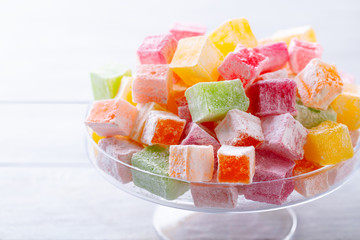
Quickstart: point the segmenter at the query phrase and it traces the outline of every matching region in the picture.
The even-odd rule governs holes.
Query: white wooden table
[[[151,221],[155,205],[136,198],[120,191],[102,179],[91,166],[85,153],[83,121],[88,101],[92,99],[88,72],[106,62],[117,61],[133,68],[135,64],[135,50],[145,35],[164,32],[176,21],[200,22],[207,25],[210,29],[229,18],[244,16],[248,18],[255,34],[260,38],[269,35],[277,29],[307,24],[313,25],[324,48],[324,60],[337,63],[338,67],[359,77],[360,7],[356,1],[329,1],[322,3],[308,0],[284,5],[283,1],[264,1],[261,8],[254,2],[241,3],[237,1],[190,1],[172,2],[164,1],[100,1],[96,2],[80,1],[0,1],[0,8],[0,210],[0,239],[157,239]],[[295,208],[299,218],[299,225],[294,239],[360,239],[360,176],[359,171],[346,185],[336,192],[320,200]]]

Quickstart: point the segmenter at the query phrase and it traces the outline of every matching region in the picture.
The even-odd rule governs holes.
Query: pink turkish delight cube
[[[289,58],[289,55],[287,46],[285,42],[276,42],[278,43],[269,44],[261,46],[254,48],[254,51],[265,56],[265,57],[269,57],[267,62],[263,67],[261,73],[272,72],[280,69],[284,67],[287,62]]]
[[[265,73],[260,75],[256,80],[257,81],[261,80],[274,79],[284,79],[288,78],[288,71],[285,69],[282,69],[272,72]]]
[[[351,175],[351,173],[354,169],[356,167],[357,159],[358,158],[354,157],[352,158],[337,164],[333,166],[333,168],[328,171],[328,177],[329,185],[332,186],[341,182]]]
[[[100,136],[112,136],[116,135],[129,136],[132,129],[135,121],[138,114],[138,110],[132,105],[126,101],[122,99],[114,99],[110,100],[103,100],[95,101],[92,106],[89,115],[84,123],[94,131]]]
[[[292,176],[292,172],[295,165],[294,161],[284,158],[273,153],[268,151],[256,150],[255,170],[255,174],[253,178],[253,183],[249,185],[245,185],[244,194],[245,198],[250,200],[267,203],[280,205],[285,202],[288,196],[293,192],[294,188],[294,182],[290,179],[284,179]]]
[[[99,148],[103,150],[104,152],[99,151],[96,159],[98,167],[106,173],[114,178],[124,184],[132,181],[132,175],[129,167],[123,164],[131,165],[131,159],[133,154],[143,149],[143,147],[137,143],[126,138],[115,136],[117,137],[105,138],[100,140],[98,144]]]
[[[237,109],[233,109],[228,112],[226,116],[215,129],[216,135],[222,145],[241,146],[252,146],[256,147],[264,141],[264,137],[261,126],[261,122],[259,118],[250,114]]]
[[[314,43],[301,40],[295,38],[291,40],[289,47],[289,64],[292,71],[293,72],[297,74],[298,73],[302,71],[311,60],[315,58],[319,58],[320,59],[322,55],[322,46],[318,43]]]
[[[191,183],[190,188],[194,203],[195,207],[206,208],[235,208],[237,204],[238,195],[238,191],[235,186],[220,184],[196,183]]]
[[[288,112],[284,114],[278,115],[265,117],[261,119],[262,123],[262,129],[264,134],[265,140],[259,147],[260,149],[270,151],[275,153],[281,156],[292,160],[296,160],[303,159],[304,154],[304,150],[303,148],[306,142],[308,132],[306,128],[302,126],[302,124],[293,118]]]
[[[226,80],[241,79],[241,80],[245,89],[247,85],[252,83],[258,76],[262,70],[268,60],[268,58],[263,55],[258,53],[251,49],[242,47],[237,47],[236,51],[229,53],[225,58],[223,62],[219,67],[218,70],[221,76]]]
[[[178,109],[178,116],[182,119],[186,120],[187,124],[188,123],[192,121],[191,113],[190,113],[188,105],[182,105],[184,106],[179,106]]]
[[[199,124],[191,122],[187,126],[185,130],[186,137],[182,140],[181,145],[209,145],[213,146],[215,163],[214,165],[216,170],[217,162],[217,152],[218,150],[221,146],[214,136],[212,136],[209,130]]]
[[[162,34],[160,35],[147,36],[137,50],[137,54],[141,64],[170,64],[177,47],[177,42],[172,34]]]
[[[249,87],[247,91],[247,95],[250,100],[250,107],[249,109],[251,113],[257,116],[261,116],[276,115],[280,114],[289,113],[295,115],[297,111],[295,107],[296,97],[296,81],[289,79],[269,79],[256,82]]]
[[[206,27],[202,25],[196,24],[189,24],[176,22],[173,26],[170,30],[170,31],[176,40],[178,41],[183,38],[185,38],[199,36],[205,35],[206,29]]]
[[[135,103],[143,103],[154,102],[163,104],[167,104],[170,95],[173,82],[173,74],[168,65],[156,64],[144,64],[137,67],[136,75],[133,81],[132,92],[132,98]]]

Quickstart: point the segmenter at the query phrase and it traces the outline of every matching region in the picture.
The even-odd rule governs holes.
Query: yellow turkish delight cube
[[[200,36],[196,37],[193,37],[181,39],[178,43],[178,46],[171,63],[170,68],[183,80],[185,84],[191,86],[199,82],[217,81],[219,74],[217,70],[223,60],[223,56],[219,50],[215,46],[211,41],[204,36]]]
[[[310,129],[307,137],[307,141],[304,147],[305,157],[307,160],[311,161],[320,165],[329,165],[338,163],[349,158],[353,157],[354,153],[349,132],[347,126],[343,124],[330,121],[325,121],[316,127]]]
[[[280,30],[274,33],[271,38],[272,41],[277,42],[284,41],[289,46],[290,43],[293,38],[297,38],[298,40],[302,40],[310,42],[316,42],[316,35],[314,29],[310,26],[301,26],[303,27],[298,27],[284,30]]]
[[[359,128],[360,128],[360,95],[348,92],[343,92],[336,98],[335,99],[331,104],[332,107],[337,114],[337,122],[345,124],[349,129],[350,130],[355,130]]]
[[[343,91],[346,92],[357,94],[360,94],[360,89],[359,85],[352,83],[344,82],[343,80]]]
[[[119,91],[118,96],[117,94],[116,98],[120,98],[125,100],[131,104],[135,106],[136,106],[136,102],[135,104],[132,100],[132,87],[133,77],[123,77]]]
[[[225,56],[230,52],[234,51],[235,47],[240,43],[246,47],[251,48],[258,46],[257,40],[252,31],[248,22],[246,18],[238,18],[225,22],[211,33],[210,32],[209,38],[222,53]]]
[[[92,137],[95,143],[98,144],[98,142],[102,139],[106,137],[100,136],[95,132],[92,132]]]

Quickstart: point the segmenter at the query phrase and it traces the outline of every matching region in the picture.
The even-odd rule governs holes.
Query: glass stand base
[[[266,212],[244,213],[211,213],[195,212],[160,206],[158,206],[154,214],[153,220],[153,224],[158,235],[162,239],[172,240],[183,239],[246,239],[291,239],[295,231],[297,224],[297,219],[293,209],[288,209]]]

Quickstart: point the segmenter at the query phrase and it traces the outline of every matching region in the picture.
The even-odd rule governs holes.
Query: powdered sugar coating
[[[131,165],[131,159],[133,154],[143,149],[143,147],[137,143],[123,137],[112,137],[110,138],[105,138],[100,140],[98,144],[99,148],[105,151],[107,154],[124,163]],[[123,183],[129,183],[132,179],[130,168],[127,167],[120,163],[115,161],[106,155],[101,152],[99,152],[96,159],[98,167],[108,174]]]
[[[165,110],[159,104],[152,102],[148,102],[150,103],[141,104],[137,104],[136,108],[138,109],[138,114],[130,135],[130,137],[134,140],[138,142],[141,142],[141,139],[146,120],[147,120],[148,116],[152,110]]]
[[[255,149],[253,146],[241,147],[230,146],[226,145],[222,145],[218,152],[218,163],[217,180],[218,182],[233,183],[238,183],[251,184],[252,180],[255,173]]]
[[[306,197],[310,197],[324,192],[329,188],[328,171],[323,171],[313,174],[305,178],[295,180],[295,190],[301,194]],[[303,174],[304,174],[318,169],[322,167],[305,159],[295,161],[296,164],[293,170],[293,176],[297,176]]]
[[[253,182],[260,182],[258,183],[249,185],[245,185],[244,195],[246,199],[273,204],[282,204],[292,192],[294,189],[294,184],[292,180],[281,180],[284,178],[291,177],[293,169],[295,165],[294,161],[286,159],[271,152],[259,150],[256,149],[255,174],[253,178]],[[264,182],[266,181],[272,181],[270,182]],[[273,181],[278,179],[278,181]]]
[[[190,183],[191,194],[194,202],[195,207],[208,208],[235,208],[237,204],[238,192],[237,188],[232,186],[227,186],[213,185],[197,183]]]
[[[186,135],[186,137],[182,140],[181,145],[210,145],[213,147],[215,163],[215,169],[217,165],[217,152],[218,150],[221,146],[217,140],[207,131],[201,126],[199,124],[191,122],[187,126],[185,131]]]
[[[284,79],[288,78],[288,71],[285,69],[282,69],[272,72],[265,73],[260,75],[256,80],[260,80],[275,79]]]
[[[304,154],[304,150],[303,148],[306,142],[308,132],[306,128],[301,125],[301,123],[296,120],[288,113],[285,114],[265,117],[261,119],[262,123],[262,129],[264,134],[265,140],[259,148],[265,150],[273,152],[283,157],[293,160],[298,160],[303,158]]]
[[[86,120],[85,124],[96,132],[100,136],[112,136],[116,135],[129,136],[133,126],[138,113],[137,109],[129,103],[121,99],[115,100],[105,100],[95,101],[92,106],[89,115]]]
[[[182,119],[186,120],[187,123],[191,122],[192,120],[191,114],[189,108],[187,104],[186,105],[180,106],[178,108],[178,116]]]
[[[188,88],[185,93],[191,115],[193,121],[198,123],[212,121],[217,121],[223,119],[228,111],[232,109],[239,109],[245,111],[248,109],[249,104],[249,100],[244,91],[241,81],[238,79],[233,80],[214,82],[205,82],[199,83],[193,86]]]
[[[135,103],[142,103],[155,102],[165,104],[168,102],[173,82],[173,75],[168,65],[158,64],[144,64],[137,67],[136,75],[133,81],[132,92],[132,98]]]
[[[315,58],[310,61],[307,65],[295,78],[299,94],[304,105],[310,107],[322,110],[326,110],[330,104],[342,91],[343,87],[343,83],[337,71],[336,66],[328,64],[324,62],[319,59]]]
[[[218,69],[219,72],[222,77],[227,80],[240,79],[242,82],[245,89],[247,85],[252,83],[258,76],[269,59],[263,55],[258,53],[251,49],[240,47],[242,48],[237,48],[238,50],[230,53],[226,56],[224,60]]]
[[[297,73],[301,72],[312,59],[317,58],[321,59],[323,50],[321,45],[318,43],[313,43],[296,39],[292,39],[289,46],[289,64],[292,71],[293,72],[297,74]]]
[[[139,58],[141,64],[169,64],[172,59],[177,47],[177,42],[172,34],[161,34],[159,35],[147,36],[137,50],[137,54]]]
[[[189,24],[176,22],[173,26],[170,30],[170,31],[176,40],[178,41],[183,38],[193,37],[196,36],[200,36],[205,35],[206,30],[206,26],[205,26],[198,24]]]
[[[212,179],[214,170],[214,163],[213,148],[212,146],[190,145],[170,145],[169,168],[169,176],[191,181],[209,181]]]
[[[152,110],[149,114],[145,124],[141,140],[144,143],[148,145],[160,144],[165,145],[171,145],[178,144],[182,133],[185,127],[186,121],[171,113],[163,111]]]
[[[268,60],[264,65],[262,69],[261,73],[272,72],[280,69],[284,67],[287,62],[289,58],[289,55],[287,46],[285,42],[277,42],[279,43],[274,43],[256,47],[254,50],[256,52],[263,55],[268,58]]]
[[[264,137],[261,126],[261,122],[259,118],[248,113],[241,111],[237,109],[233,109],[228,112],[226,116],[215,129],[215,132],[221,144],[225,145],[240,146],[252,146],[256,147],[264,141]]]
[[[296,103],[296,84],[293,80],[289,79],[271,79],[267,80],[259,81],[250,86],[247,91],[247,95],[250,99],[250,112],[257,116],[262,116],[275,115],[287,113],[294,115],[296,114],[295,101]]]

